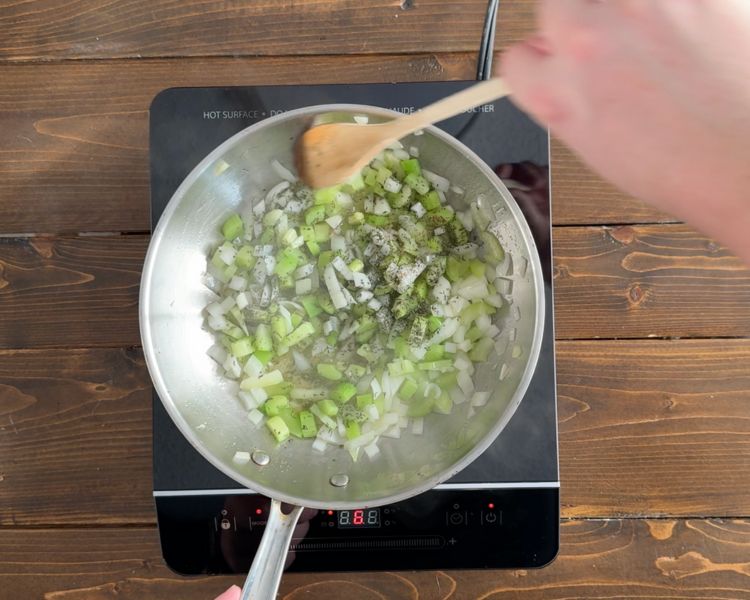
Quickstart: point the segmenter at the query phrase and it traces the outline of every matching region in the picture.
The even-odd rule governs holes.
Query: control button
[[[497,515],[494,513],[487,513],[485,517],[485,521],[488,523],[495,523],[497,520]]]
[[[460,525],[464,520],[464,515],[458,512],[453,512],[455,513],[450,514],[449,519],[450,523],[454,525]]]
[[[220,523],[221,529],[225,530],[229,530],[231,527],[231,523],[229,519],[225,518],[223,518]]]
[[[457,542],[458,541],[454,538],[452,537],[448,540],[448,544],[452,546],[454,546]]]

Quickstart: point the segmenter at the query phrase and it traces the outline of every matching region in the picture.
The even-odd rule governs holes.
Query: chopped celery
[[[454,243],[458,246],[464,245],[469,242],[469,233],[459,219],[454,219],[447,224],[448,231]]]
[[[342,404],[347,402],[355,395],[357,390],[356,386],[348,382],[343,382],[338,384],[331,393],[331,397],[336,403]]]
[[[399,388],[398,393],[399,396],[402,400],[407,401],[413,397],[419,387],[417,383],[412,379],[406,378],[403,382]]]
[[[356,211],[348,217],[347,222],[351,225],[358,225],[364,222],[364,215],[362,212]]]
[[[305,242],[308,249],[313,256],[315,256],[319,255],[321,250],[319,244],[315,241],[313,240]]]
[[[484,244],[485,252],[486,257],[496,264],[502,262],[505,256],[505,252],[500,243],[492,233],[486,232],[482,232],[480,235],[481,239]]]
[[[382,228],[387,227],[390,223],[391,220],[388,216],[384,215],[367,214],[363,217],[366,223],[375,227]]]
[[[323,243],[329,241],[331,237],[331,227],[326,223],[316,223],[314,227],[315,236],[314,240],[318,243]]]
[[[289,402],[287,397],[278,395],[279,396],[273,396],[266,401],[263,406],[263,409],[267,416],[274,416],[278,415],[281,409],[288,406]]]
[[[362,409],[368,405],[373,403],[373,393],[365,393],[367,394],[357,395],[356,398],[356,402],[357,408]]]
[[[312,324],[308,322],[304,322],[298,326],[295,330],[286,336],[284,343],[289,347],[294,346],[313,334],[315,330]]]
[[[480,277],[485,277],[486,268],[486,264],[479,260],[475,259],[469,261],[469,265],[470,271],[474,276]]]
[[[407,416],[412,417],[423,417],[431,413],[435,402],[433,398],[421,396],[423,397],[415,397],[410,400],[408,404]]]
[[[259,377],[249,377],[243,380],[240,385],[241,389],[246,391],[255,388],[266,388],[283,382],[283,374],[277,369]]]
[[[428,316],[428,332],[433,333],[439,329],[442,324],[443,320],[439,317],[434,315]]]
[[[273,357],[273,351],[268,351],[256,350],[253,355],[261,362],[264,367],[270,362]]]
[[[447,259],[445,274],[448,280],[454,283],[463,279],[469,274],[469,267],[467,262],[461,259],[450,256]]]
[[[316,368],[319,375],[324,378],[330,380],[337,381],[341,379],[343,375],[336,367],[336,366],[330,363],[319,363]]]
[[[316,403],[319,410],[325,415],[330,417],[334,416],[338,413],[339,409],[337,405],[332,400],[328,399],[324,399]]]
[[[328,294],[319,294],[317,298],[319,305],[322,309],[324,311],[330,315],[334,315],[337,312]]]
[[[418,305],[417,299],[406,295],[400,295],[394,303],[391,311],[395,318],[400,319],[405,317],[416,309]]]
[[[257,261],[257,259],[253,253],[253,246],[243,246],[239,249],[235,258],[235,263],[239,268],[246,269],[252,269]]]
[[[363,358],[372,363],[376,362],[381,355],[373,349],[370,344],[364,343],[357,349],[356,353]]]
[[[440,396],[437,397],[434,402],[434,412],[441,414],[450,414],[453,406],[453,402],[449,394],[443,391]]]
[[[388,370],[389,374],[393,377],[399,377],[410,373],[414,373],[415,369],[414,365],[410,360],[406,359],[398,359],[388,363]]]
[[[300,300],[300,302],[304,308],[307,314],[310,318],[314,318],[321,314],[322,310],[318,301],[314,296],[303,296]]]
[[[255,345],[258,350],[263,351],[273,351],[273,343],[271,333],[268,326],[262,322],[256,327],[255,336]]]
[[[353,380],[358,380],[364,376],[368,371],[367,367],[355,364],[349,364],[346,369],[345,373],[347,377]]]
[[[315,230],[313,226],[307,225],[300,225],[300,234],[304,241],[306,242],[315,241]]]
[[[243,358],[253,353],[253,348],[251,338],[247,337],[243,337],[231,343],[231,351],[232,355],[239,359],[239,358]]]
[[[274,271],[276,275],[283,276],[289,275],[295,271],[299,265],[299,258],[296,252],[291,248],[284,248],[279,254],[276,259],[276,263]]]
[[[315,191],[314,196],[314,202],[316,205],[327,204],[333,203],[335,199],[341,188],[342,187],[337,185],[325,188],[321,188]]]
[[[265,387],[264,389],[269,396],[282,395],[289,395],[292,391],[294,386],[291,382],[281,381],[281,382]]]
[[[494,345],[492,338],[484,337],[478,341],[471,350],[468,355],[471,360],[475,362],[483,362],[487,361],[490,353]]]
[[[286,336],[288,332],[287,327],[287,322],[285,318],[280,315],[276,315],[271,318],[271,328],[273,336],[277,341],[282,339]]]
[[[289,438],[290,432],[288,427],[282,418],[278,416],[270,417],[266,422],[267,426],[276,440],[279,444]]]
[[[315,437],[317,433],[318,429],[316,424],[314,415],[310,411],[304,410],[299,413],[299,418],[302,437],[307,438]]]
[[[303,320],[303,316],[296,312],[291,314],[291,322],[293,327],[295,328],[302,324]]]
[[[425,371],[447,371],[453,369],[453,361],[449,359],[445,359],[443,360],[424,361],[418,364],[418,369]]]
[[[401,165],[405,174],[408,175],[413,174],[417,175],[421,175],[421,167],[419,161],[415,157],[410,159],[402,160]]]
[[[240,216],[236,214],[231,214],[224,222],[221,228],[224,238],[229,241],[233,240],[243,234],[244,230],[244,225]]]
[[[347,421],[345,426],[346,434],[347,439],[351,440],[356,438],[361,435],[361,429],[359,423],[355,421]]]
[[[305,213],[305,221],[306,225],[310,226],[323,221],[326,217],[326,213],[325,206],[321,205],[314,205],[308,209]]]
[[[439,196],[435,190],[431,190],[426,194],[420,196],[420,201],[423,206],[427,211],[431,211],[437,209],[441,206],[441,202]]]
[[[430,185],[428,181],[421,175],[416,173],[408,173],[404,179],[404,182],[411,188],[415,190],[417,194],[423,195],[428,193],[430,190]]]
[[[474,324],[465,334],[465,338],[470,340],[471,342],[475,342],[480,339],[483,335],[482,331]]]
[[[354,259],[349,263],[348,268],[353,272],[360,272],[362,271],[364,267],[364,263],[359,259]]]
[[[439,386],[444,390],[450,389],[456,386],[457,382],[457,371],[443,373],[439,376],[436,381]]]
[[[438,360],[442,359],[445,353],[443,344],[435,344],[428,347],[426,352],[423,358],[423,361],[429,362]]]
[[[291,435],[298,438],[304,437],[301,425],[300,415],[295,413],[288,407],[280,409],[278,417],[280,416],[289,429]]]

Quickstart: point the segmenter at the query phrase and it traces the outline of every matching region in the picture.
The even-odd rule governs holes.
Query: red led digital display
[[[338,511],[338,528],[377,528],[381,526],[380,519],[380,510],[375,508],[363,509]]]

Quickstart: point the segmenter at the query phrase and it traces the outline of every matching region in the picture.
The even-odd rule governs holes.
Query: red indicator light
[[[334,515],[334,511],[332,510],[328,510],[327,512],[328,516],[332,516]]]
[[[495,507],[494,503],[490,503],[492,502],[488,503],[488,508],[491,510],[495,508]]]
[[[255,511],[256,515],[260,515],[262,514],[262,510],[261,508],[257,508]]]

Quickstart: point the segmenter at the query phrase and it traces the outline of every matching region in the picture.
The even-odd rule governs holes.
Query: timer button
[[[449,520],[452,525],[458,525],[462,524],[464,520],[464,516],[463,514],[458,512],[450,513]]]

